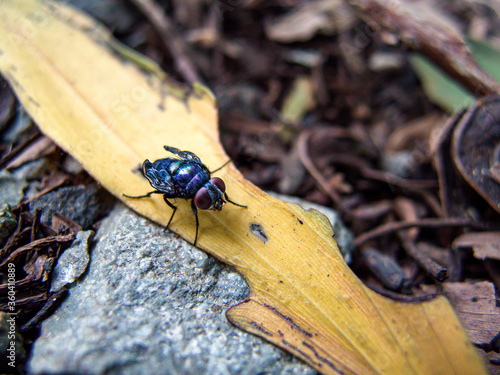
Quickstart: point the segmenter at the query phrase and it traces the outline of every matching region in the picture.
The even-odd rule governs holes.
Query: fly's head
[[[215,210],[220,211],[225,203],[226,203],[224,199],[225,187],[223,180],[217,177],[213,177],[195,194],[194,200],[196,207],[203,210]]]

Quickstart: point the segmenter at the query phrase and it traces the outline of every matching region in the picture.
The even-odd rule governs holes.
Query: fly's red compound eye
[[[206,188],[204,187],[197,192],[194,198],[194,202],[195,204],[199,209],[206,210],[210,208],[212,204],[212,199],[209,194]]]
[[[215,178],[212,178],[208,181],[215,185],[224,193],[226,189],[225,184],[223,180],[217,177],[213,177]]]

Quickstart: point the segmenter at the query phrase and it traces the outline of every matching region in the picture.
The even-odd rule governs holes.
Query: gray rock
[[[9,124],[9,120],[15,115],[16,103],[16,98],[13,92],[8,84],[2,76],[0,79],[0,133]]]
[[[343,256],[346,262],[349,263],[352,261],[352,251],[354,247],[354,237],[351,231],[345,226],[338,213],[334,209],[314,203],[292,196],[285,195],[272,192],[267,192],[269,193],[277,198],[289,203],[297,204],[307,210],[314,209],[320,212],[329,219],[334,229],[335,234],[334,237]]]
[[[81,225],[84,229],[89,227],[96,220],[109,211],[111,199],[105,191],[101,190],[95,185],[80,185],[78,186],[64,187],[57,190],[41,196],[30,203],[30,212],[34,214],[36,209],[42,209],[41,221],[47,225],[51,225],[52,215],[55,212],[64,216],[68,217]]]
[[[86,270],[90,260],[89,253],[89,242],[94,233],[92,230],[78,232],[76,237],[71,246],[63,252],[63,253],[59,258],[53,271],[52,276],[50,292],[56,292],[65,286],[70,284],[77,280]]]
[[[27,132],[30,127],[33,126],[32,120],[28,113],[25,111],[21,105],[19,105],[16,111],[15,117],[11,124],[8,125],[7,129],[1,133],[0,137],[3,142],[10,143],[14,143],[20,140],[23,133]]]
[[[384,154],[381,161],[381,166],[384,171],[390,172],[399,177],[404,178],[408,178],[415,169],[420,163],[416,160],[414,152],[405,150],[404,151],[385,153]]]
[[[0,372],[7,374],[21,374],[23,366],[26,360],[26,353],[24,349],[24,341],[22,336],[20,333],[16,323],[17,314],[6,313],[0,310],[0,368]]]
[[[23,179],[19,179],[14,177],[10,172],[4,170],[0,172],[0,205],[8,204],[11,206],[16,206],[20,203],[24,196],[24,191],[28,185],[27,181]]]
[[[0,209],[0,247],[4,246],[8,239],[17,227],[17,220],[16,216],[12,212],[10,207],[8,204],[4,204]]]
[[[48,171],[49,165],[46,160],[46,159],[42,157],[36,160],[30,161],[15,169],[11,170],[12,175],[18,179],[24,179],[28,180],[39,179],[41,180]]]
[[[139,16],[137,10],[124,0],[102,0],[98,1],[92,0],[67,0],[68,3],[75,7],[80,9],[94,17],[106,25],[110,29],[122,33],[129,31],[128,29],[132,26]]]
[[[317,374],[314,370],[272,345],[231,325],[225,317],[225,310],[248,297],[249,289],[242,277],[230,268],[188,244],[171,233],[119,205],[102,224],[97,234],[88,272],[70,291],[70,295],[56,312],[42,324],[41,337],[35,342],[28,368],[31,374],[51,373],[102,374],[245,374]]]
[[[84,171],[84,170],[81,164],[69,154],[67,154],[63,162],[62,166],[61,166],[64,171],[70,174],[76,175]]]

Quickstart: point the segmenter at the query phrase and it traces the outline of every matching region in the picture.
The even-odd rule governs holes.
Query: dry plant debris
[[[258,1],[212,2],[192,1],[188,10],[178,1],[164,7],[154,1],[132,1],[146,17],[120,37],[156,61],[183,82],[203,81],[216,93],[220,114],[221,139],[226,150],[246,177],[260,187],[298,195],[310,200],[335,207],[356,235],[353,270],[370,288],[399,301],[425,301],[443,293],[449,298],[473,342],[487,354],[491,372],[498,371],[498,316],[498,304],[493,285],[500,286],[498,239],[500,193],[498,131],[500,116],[497,96],[483,97],[499,93],[499,82],[485,73],[469,52],[465,35],[499,46],[498,9],[488,2],[446,1],[439,4],[429,2],[352,0],[344,1],[326,1],[262,2]],[[408,61],[408,48],[423,53],[468,88],[478,100],[476,104],[447,121],[444,113],[427,99]],[[0,166],[15,168],[22,162],[55,151],[35,131],[31,136],[1,145]],[[22,261],[39,246],[46,252],[43,262],[53,262],[59,245],[54,232],[47,240],[30,238],[35,217],[24,226],[24,241],[10,240],[9,254],[2,258]],[[0,129],[13,118],[13,96],[1,90]],[[52,174],[46,181],[46,191],[71,181],[66,174]],[[38,263],[30,258],[29,283],[40,283],[44,276]],[[40,304],[48,299],[45,289],[38,285],[39,293],[34,298]],[[481,318],[470,324],[470,305]]]

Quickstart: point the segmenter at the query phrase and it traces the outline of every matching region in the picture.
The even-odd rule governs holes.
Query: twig
[[[418,192],[422,189],[431,188],[436,188],[438,185],[437,181],[431,180],[416,180],[404,179],[392,173],[373,169],[366,161],[358,157],[352,155],[338,154],[330,154],[324,158],[327,162],[345,165],[359,170],[363,177],[398,187],[404,190],[407,190],[413,192]]]
[[[412,296],[402,295],[379,286],[375,285],[367,284],[367,287],[381,295],[389,298],[393,300],[408,303],[419,303],[429,301],[437,297],[439,294],[436,293],[416,296]]]
[[[11,149],[9,153],[4,156],[0,159],[0,169],[4,167],[9,162],[25,149],[26,147],[32,143],[38,138],[42,135],[41,134],[37,129],[31,136],[21,143],[12,149]]]
[[[36,240],[36,236],[38,233],[40,225],[40,220],[42,212],[42,209],[36,209],[32,224],[30,242],[32,242]]]
[[[434,228],[451,227],[469,227],[481,229],[484,229],[488,227],[486,224],[470,220],[471,219],[453,218],[429,218],[408,222],[400,222],[384,224],[370,231],[364,233],[356,237],[354,241],[355,247],[359,247],[369,241],[382,236],[401,230],[417,226],[420,227]]]
[[[46,303],[27,323],[20,327],[20,332],[25,332],[30,330],[36,327],[44,320],[52,314],[55,309],[59,306],[69,293],[66,288],[62,288],[62,289],[53,294],[48,298]]]
[[[321,190],[330,197],[330,198],[339,209],[339,211],[344,211],[341,202],[341,198],[335,190],[334,190],[316,167],[309,156],[308,143],[310,138],[312,134],[312,130],[305,130],[299,135],[297,143],[297,148],[299,157],[302,163],[307,170],[316,182]]]
[[[362,250],[363,261],[376,277],[388,288],[396,291],[401,290],[404,294],[409,294],[411,290],[412,281],[400,266],[390,257],[371,247],[368,247]]]
[[[411,257],[431,276],[438,281],[441,282],[445,281],[448,277],[448,273],[447,269],[436,262],[424,253],[420,251],[405,231],[399,231],[398,235],[407,254]]]
[[[21,247],[12,252],[7,259],[0,263],[0,268],[4,267],[7,263],[12,262],[19,256],[28,251],[30,251],[40,247],[46,247],[56,243],[63,243],[71,241],[75,238],[75,233],[71,233],[66,235],[47,237],[33,241],[28,244]]]
[[[170,53],[174,61],[175,66],[177,70],[184,78],[189,83],[197,82],[201,81],[197,71],[184,51],[183,45],[177,34],[168,19],[164,14],[163,9],[150,0],[130,0],[146,17],[159,35],[165,47]]]

